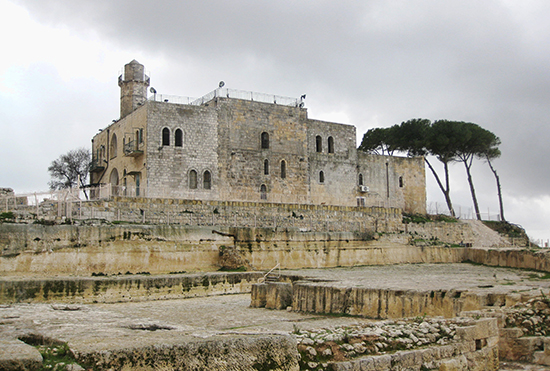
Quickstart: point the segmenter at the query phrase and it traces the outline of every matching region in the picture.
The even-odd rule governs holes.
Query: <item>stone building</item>
[[[126,196],[311,204],[319,205],[399,207],[408,212],[425,213],[426,205],[424,158],[407,158],[371,155],[357,150],[355,126],[310,119],[302,100],[219,88],[197,100],[163,96],[150,89],[152,95],[148,98],[149,77],[145,73],[144,66],[134,60],[125,66],[123,75],[118,78],[121,91],[120,118],[94,136],[92,143],[93,162],[91,170],[91,185],[110,184],[113,193]]]

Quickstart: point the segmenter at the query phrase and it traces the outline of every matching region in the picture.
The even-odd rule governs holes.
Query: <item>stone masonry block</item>
[[[275,282],[271,282],[267,284],[266,305],[264,306],[268,309],[284,309],[292,305],[292,294],[293,292],[291,283]]]
[[[267,285],[264,283],[261,283],[257,284],[253,284],[251,288],[251,302],[250,306],[254,308],[261,308],[266,306]]]

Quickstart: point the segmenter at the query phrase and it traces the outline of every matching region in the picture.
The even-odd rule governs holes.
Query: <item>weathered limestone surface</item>
[[[88,275],[92,273],[113,274],[129,272],[146,272],[157,274],[172,272],[217,270],[220,266],[220,250],[230,247],[255,269],[270,269],[278,263],[285,268],[352,266],[357,265],[433,262],[455,262],[463,260],[463,250],[458,248],[452,249],[435,246],[409,246],[407,235],[401,234],[382,235],[376,240],[371,240],[366,234],[347,232],[303,232],[298,229],[274,230],[270,228],[243,228],[154,225],[79,226],[63,225],[51,226],[37,225],[0,224],[0,272],[14,274],[58,275],[63,274]]]
[[[369,318],[396,318],[420,316],[424,315],[454,317],[466,307],[470,310],[480,309],[483,303],[476,294],[463,293],[452,290],[448,291],[383,290],[385,289],[331,287],[314,283],[296,283],[293,287],[294,291],[292,305],[294,310],[317,313],[335,313],[357,315]]]
[[[0,339],[0,370],[37,370],[41,369],[43,360],[42,357],[37,349],[16,339]]]
[[[136,369],[145,371],[154,370],[178,370],[183,371],[206,370],[222,371],[229,370],[250,371],[259,370],[282,371],[298,371],[298,354],[294,339],[287,335],[252,335],[248,336],[237,336],[215,337],[204,340],[188,340],[179,344],[163,344],[134,348],[115,348],[108,351],[86,353],[82,352],[76,354],[77,361],[84,364],[94,365],[104,370],[111,369],[123,370]]]
[[[77,277],[42,279],[36,280],[32,279],[0,280],[0,303],[32,302],[37,303],[43,302],[50,303],[103,303],[158,300],[250,292],[250,286],[261,277],[261,273],[247,272],[219,272],[217,273],[191,274],[180,274],[150,277],[145,275],[100,277]]]
[[[550,270],[550,255],[545,251],[532,251],[520,249],[475,249],[469,248],[465,250],[465,259],[473,262],[493,266],[501,266],[517,268],[530,269],[549,272]]]
[[[296,279],[297,271],[285,271],[279,279],[292,286],[292,308],[296,311],[316,313],[348,314],[377,319],[412,317],[427,315],[434,316],[454,317],[462,312],[492,308],[510,307],[540,294],[541,289],[548,290],[550,283],[543,280],[533,280],[529,273],[512,269],[483,267],[467,264],[407,264],[408,265],[377,266],[331,269],[333,270],[311,269],[302,272],[308,276],[300,280]],[[277,302],[277,289],[274,283],[253,284],[251,307],[265,307],[268,302]]]

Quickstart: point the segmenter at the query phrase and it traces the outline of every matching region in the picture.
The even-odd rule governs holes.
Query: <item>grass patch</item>
[[[67,370],[67,365],[77,363],[74,356],[66,343],[59,345],[40,345],[36,346],[43,358],[43,363],[42,370],[51,370],[55,369],[60,371]]]
[[[15,220],[15,215],[13,212],[9,211],[8,212],[4,212],[0,213],[0,222],[14,222]]]
[[[458,221],[457,218],[442,214],[432,215],[417,214],[403,213],[403,217],[402,221],[404,224],[415,223],[420,224],[434,222],[440,222],[453,223]]]
[[[524,238],[528,239],[527,235],[525,231],[521,226],[504,221],[482,221],[486,226],[492,229],[501,234],[514,238]]]

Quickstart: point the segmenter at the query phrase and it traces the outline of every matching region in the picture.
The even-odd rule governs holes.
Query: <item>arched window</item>
[[[207,189],[207,190],[211,189],[211,174],[208,170],[203,173],[203,189]]]
[[[319,181],[320,183],[324,183],[325,181],[325,176],[323,171],[320,171],[319,174]]]
[[[269,162],[266,158],[264,161],[264,175],[269,175]]]
[[[403,186],[403,178],[401,175],[399,178],[399,187],[402,188]]]
[[[328,139],[328,153],[334,153],[334,140],[332,136],[331,135]]]
[[[363,180],[363,175],[361,174],[360,173],[358,179],[358,183],[360,186],[364,185]]]
[[[283,159],[281,162],[281,178],[284,179],[286,178],[286,163]]]
[[[109,151],[110,151],[110,158],[115,158],[117,155],[117,138],[116,134],[113,133],[111,140]]]
[[[261,148],[264,149],[269,149],[269,134],[266,132],[262,132],[261,137]]]
[[[316,152],[321,153],[322,151],[322,139],[320,135],[316,136]]]
[[[267,200],[267,188],[265,184],[262,184],[260,188],[260,196],[261,200]]]
[[[169,146],[170,144],[170,130],[167,128],[163,128],[162,133],[162,145],[165,146]]]
[[[189,188],[192,189],[197,189],[197,173],[195,170],[191,170],[189,173]]]
[[[183,145],[183,132],[181,129],[177,129],[175,132],[175,146],[178,147],[182,147]]]

